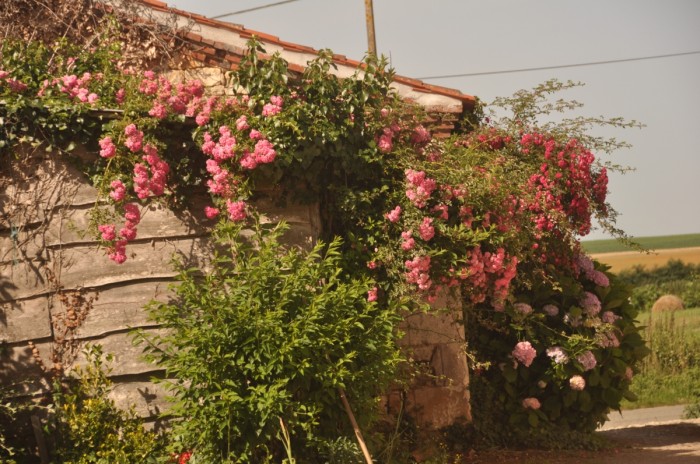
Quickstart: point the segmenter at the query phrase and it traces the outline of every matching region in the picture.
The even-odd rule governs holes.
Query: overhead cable
[[[286,0],[277,2],[241,10],[210,17],[210,19],[217,19],[221,18],[250,12],[269,8],[277,6],[284,4],[292,3],[301,0]]]
[[[580,63],[560,65],[513,69],[493,71],[454,74],[419,77],[417,79],[423,80],[452,78],[502,74],[546,70],[568,68],[609,64],[656,59],[682,56],[700,54],[700,50],[695,51],[683,52],[649,56],[600,61]]]

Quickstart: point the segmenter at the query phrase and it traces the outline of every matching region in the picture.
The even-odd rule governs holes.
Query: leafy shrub
[[[217,230],[217,241],[221,249],[208,272],[189,268],[181,272],[175,302],[151,304],[152,319],[170,330],[167,335],[150,340],[151,357],[167,370],[167,376],[179,380],[167,383],[173,394],[174,405],[170,415],[175,419],[173,433],[181,449],[193,450],[193,457],[204,462],[261,462],[279,461],[283,455],[279,434],[281,417],[288,428],[294,453],[303,456],[303,462],[313,462],[318,451],[338,450],[337,437],[352,436],[338,394],[339,389],[345,389],[359,418],[366,425],[376,413],[376,397],[393,377],[399,359],[394,340],[394,327],[398,317],[396,310],[368,300],[369,281],[362,279],[348,278],[340,266],[339,241],[317,245],[309,252],[282,246],[278,241],[283,229],[255,223],[249,241],[240,240],[241,226],[228,225]]]
[[[470,344],[479,360],[500,360],[495,364],[477,370],[471,380],[475,427],[484,443],[492,445],[521,445],[551,447],[592,446],[586,435],[604,422],[609,411],[619,408],[623,397],[632,398],[629,388],[632,377],[632,367],[646,355],[647,350],[634,322],[637,310],[628,303],[629,288],[610,275],[609,286],[597,286],[586,282],[582,290],[576,280],[558,279],[562,286],[557,289],[543,283],[520,297],[533,311],[525,315],[507,311],[498,314],[482,307],[467,311]],[[586,314],[581,290],[595,294],[600,302],[599,315]],[[529,366],[525,365],[513,348],[522,340],[528,340],[534,352]],[[508,333],[503,327],[520,324],[520,331]],[[556,306],[557,312],[547,312],[546,305]],[[581,377],[580,385],[574,385],[574,377]],[[540,330],[546,325],[549,330]]]
[[[620,272],[619,276],[621,280],[634,287],[631,303],[641,311],[649,310],[657,299],[663,295],[668,294],[676,295],[682,299],[685,306],[689,308],[700,306],[700,265],[685,263],[679,260],[670,260],[666,265],[654,267],[650,269],[640,265]]]
[[[145,430],[142,422],[133,411],[124,411],[118,408],[108,396],[111,383],[106,374],[101,346],[92,344],[86,348],[88,363],[86,367],[76,369],[77,380],[66,385],[57,385],[53,396],[55,411],[53,430],[56,457],[59,462],[67,464],[150,463],[156,461],[163,451],[163,439],[156,434]],[[109,362],[112,357],[108,355],[104,358]]]

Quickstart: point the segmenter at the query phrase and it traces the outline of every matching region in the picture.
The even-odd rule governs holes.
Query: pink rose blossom
[[[433,219],[427,217],[423,219],[423,220],[419,228],[419,233],[421,237],[424,241],[428,241],[432,239],[435,234],[435,230],[432,225]]]
[[[390,222],[395,223],[400,219],[400,217],[402,210],[400,206],[396,206],[394,209],[384,215],[386,219],[388,219]]]
[[[403,250],[408,251],[412,249],[415,245],[415,240],[412,236],[412,230],[408,230],[410,231],[405,231],[401,234],[403,241],[401,246]]]
[[[116,237],[116,229],[114,225],[110,224],[106,225],[98,225],[98,229],[101,234],[101,239],[107,241],[113,241]]]
[[[244,220],[247,216],[246,211],[246,203],[243,201],[235,201],[227,200],[227,209],[229,217],[232,221],[240,221]]]
[[[250,127],[247,121],[247,117],[248,116],[244,115],[240,117],[239,117],[236,122],[236,127],[238,131],[242,131],[247,129]]]
[[[373,302],[377,300],[378,294],[378,289],[376,286],[368,291],[367,301],[369,302]]]
[[[98,142],[101,149],[99,153],[101,157],[106,158],[111,158],[115,156],[116,152],[116,147],[112,141],[111,137],[105,137]]]
[[[124,239],[128,241],[131,241],[135,239],[137,235],[137,231],[135,227],[125,227],[120,230],[119,235]]]
[[[209,219],[213,219],[217,217],[220,213],[220,210],[217,208],[207,206],[204,208],[205,216]]]
[[[120,201],[124,199],[126,192],[126,187],[121,180],[113,180],[110,185],[112,189],[109,195],[114,201]]]

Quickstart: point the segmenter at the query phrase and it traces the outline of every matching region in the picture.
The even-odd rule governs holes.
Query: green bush
[[[524,315],[506,310],[500,313],[478,307],[467,310],[467,327],[470,331],[469,342],[478,360],[499,360],[475,371],[471,379],[471,387],[474,425],[483,444],[502,446],[514,445],[551,448],[572,447],[596,447],[589,434],[605,421],[609,411],[619,409],[623,398],[634,399],[629,390],[633,369],[648,352],[635,324],[636,310],[628,303],[630,289],[609,273],[609,286],[596,286],[584,281],[583,290],[577,281],[559,274],[557,287],[542,283],[517,297],[531,305],[532,312]],[[513,348],[520,340],[528,340],[537,354],[528,366],[516,361]],[[582,314],[581,290],[595,294],[599,300],[601,317]],[[546,314],[541,308],[554,304],[559,310],[556,315]],[[581,388],[574,388],[570,382],[575,376],[584,379]],[[508,325],[521,326],[520,332],[509,333],[504,330]],[[588,367],[583,360],[587,353],[596,360]],[[535,407],[526,406],[525,398],[538,400]],[[561,357],[553,356],[555,348]]]
[[[145,430],[141,419],[132,411],[124,411],[118,408],[108,395],[111,384],[103,365],[102,349],[98,344],[86,347],[88,363],[86,367],[76,369],[77,380],[66,385],[57,385],[53,396],[55,411],[52,434],[55,442],[55,455],[57,462],[68,464],[124,464],[157,462],[157,458],[163,454],[163,439],[156,434]],[[106,360],[110,361],[111,357],[107,355]]]
[[[620,272],[619,277],[622,281],[634,287],[631,298],[632,304],[641,311],[649,310],[657,299],[663,295],[668,294],[676,295],[682,299],[686,308],[696,307],[700,306],[700,265],[688,264],[678,260],[671,260],[665,265],[649,269],[640,265]]]
[[[368,300],[369,281],[348,278],[340,266],[339,241],[315,246],[309,253],[279,244],[282,227],[263,226],[256,222],[248,240],[240,240],[241,227],[230,224],[219,228],[216,235],[220,249],[209,271],[190,269],[181,271],[175,302],[151,304],[152,319],[170,330],[167,335],[150,339],[151,357],[167,370],[167,377],[180,379],[168,383],[175,401],[170,417],[174,419],[175,452],[192,449],[194,462],[280,462],[284,455],[280,433],[280,417],[289,429],[291,448],[305,462],[314,462],[320,452],[336,449],[338,437],[353,436],[338,395],[339,389],[344,388],[360,422],[365,426],[377,412],[376,398],[393,378],[399,357],[394,341],[394,328],[398,319],[397,310]]]

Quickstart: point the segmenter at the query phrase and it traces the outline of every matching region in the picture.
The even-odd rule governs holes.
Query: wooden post
[[[365,0],[366,20],[367,29],[368,45],[368,51],[375,56],[377,56],[377,51],[375,33],[374,19],[373,8],[373,0]]]
[[[344,389],[339,388],[339,393],[347,414],[349,418],[364,457],[367,464],[373,464],[371,456],[366,445],[361,432],[355,418],[345,394]]]

